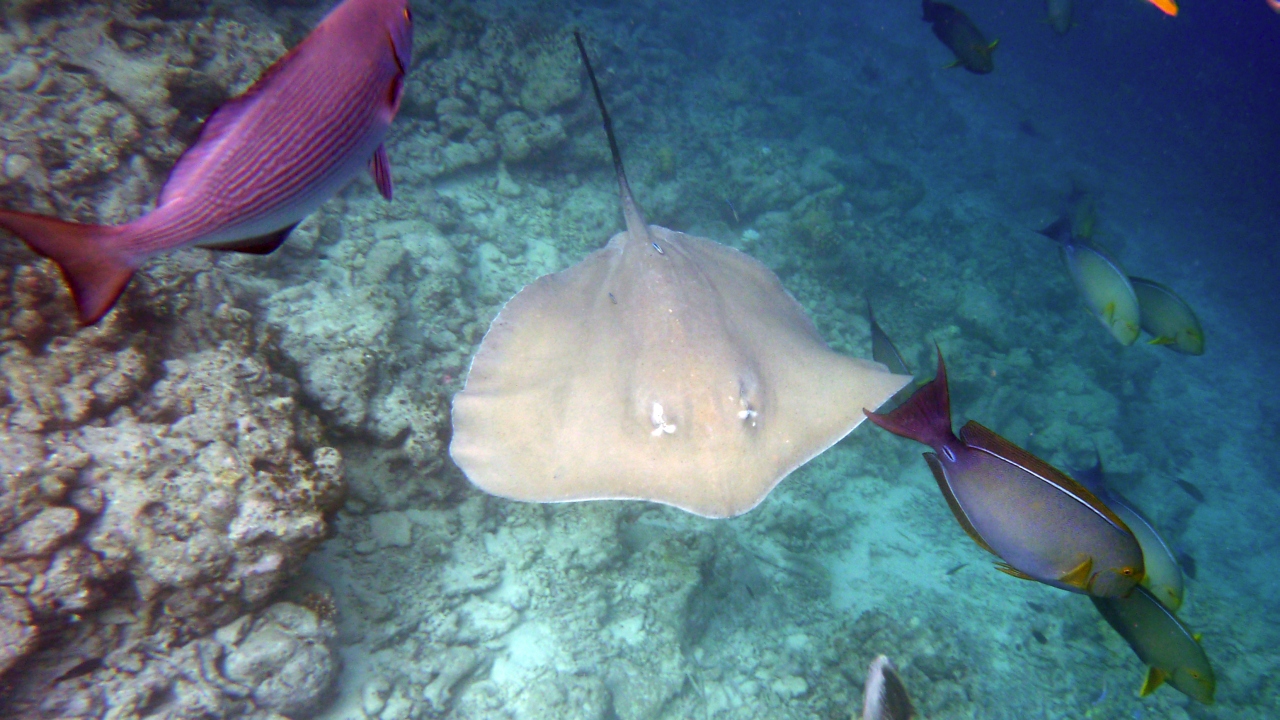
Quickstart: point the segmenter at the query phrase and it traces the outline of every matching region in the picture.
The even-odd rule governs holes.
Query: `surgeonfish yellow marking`
[[[952,430],[945,368],[940,351],[936,379],[919,388],[906,402],[888,414],[866,412],[871,421],[890,432],[929,445],[934,451],[923,455],[947,503],[959,524],[978,544],[1004,561],[996,568],[1015,577],[1031,579],[1062,589],[1102,597],[1121,597],[1129,594],[1144,576],[1143,554],[1135,537],[1126,524],[1089,491],[1068,476],[972,420],[956,434]]]
[[[1153,693],[1159,686],[1163,684],[1168,675],[1165,672],[1155,667],[1150,667],[1139,692],[1140,697],[1146,697]]]
[[[1078,588],[1082,591],[1088,593],[1092,578],[1092,570],[1093,562],[1092,558],[1086,558],[1081,564],[1069,572],[1062,575],[1059,579],[1060,582]]]
[[[1169,16],[1177,16],[1178,12],[1178,6],[1174,0],[1147,0],[1148,2],[1156,7]]]

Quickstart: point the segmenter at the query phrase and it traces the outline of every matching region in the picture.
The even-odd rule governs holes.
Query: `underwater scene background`
[[[270,256],[186,249],[149,261],[102,323],[82,328],[57,268],[6,234],[0,256],[0,716],[20,718],[860,718],[863,677],[875,655],[893,657],[922,718],[1280,718],[1280,474],[1275,465],[1280,409],[1269,379],[1277,350],[1280,16],[1258,2],[1186,0],[1174,18],[1139,0],[1078,0],[1066,35],[1052,30],[1043,3],[966,0],[961,7],[997,46],[990,75],[944,68],[952,59],[911,2],[413,2],[415,45],[402,105],[386,141],[396,192],[389,204],[363,176],[313,214]],[[935,343],[947,356],[955,424],[974,418],[1070,474],[1102,461],[1108,485],[1143,511],[1178,556],[1188,584],[1180,618],[1197,633],[1217,675],[1216,703],[1205,706],[1169,687],[1138,697],[1146,666],[1083,597],[1000,574],[954,520],[916,446],[867,424],[787,478],[752,512],[718,521],[645,502],[516,503],[479,492],[449,459],[450,404],[493,317],[527,282],[571,266],[623,228],[608,149],[571,34],[582,31],[612,113],[633,189],[650,222],[735,246],[771,267],[839,353],[871,357],[867,301],[917,376],[931,376]],[[305,36],[332,5],[324,0],[140,0],[128,3],[4,0],[0,15],[0,208],[113,224],[144,214],[203,119]],[[1073,191],[1090,196],[1092,236],[1131,273],[1172,286],[1201,318],[1207,352],[1193,357],[1141,341],[1124,348],[1084,308],[1055,242],[1035,232],[1059,216]]]

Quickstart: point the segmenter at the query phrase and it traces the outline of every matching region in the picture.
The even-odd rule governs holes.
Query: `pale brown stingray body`
[[[704,516],[727,517],[751,510],[790,472],[839,440],[863,420],[862,408],[879,406],[911,378],[891,374],[880,364],[840,355],[829,350],[802,309],[767,267],[736,249],[655,226],[646,226],[616,160],[628,229],[569,269],[543,277],[521,290],[495,318],[472,364],[464,390],[454,398],[451,455],[473,483],[490,493],[515,499],[544,502],[601,499],[641,499],[669,504]]]

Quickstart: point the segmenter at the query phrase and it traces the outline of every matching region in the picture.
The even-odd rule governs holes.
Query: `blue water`
[[[323,208],[273,257],[210,261],[201,250],[174,256],[204,273],[199,290],[165,285],[174,268],[143,270],[138,296],[125,295],[120,337],[167,339],[145,346],[157,365],[217,346],[257,358],[314,421],[296,421],[346,457],[347,505],[325,517],[333,532],[276,598],[295,600],[316,587],[337,605],[331,649],[344,663],[333,689],[305,713],[324,718],[860,718],[863,675],[876,654],[893,657],[921,715],[928,718],[1280,718],[1280,469],[1280,407],[1269,382],[1280,329],[1280,19],[1262,0],[1186,1],[1175,19],[1140,0],[1078,0],[1072,30],[1056,36],[1037,1],[965,0],[959,5],[997,46],[991,75],[944,68],[952,59],[911,2],[530,2],[416,3],[418,48],[404,106],[387,141],[397,200],[387,206],[363,177]],[[570,47],[577,28],[595,55],[635,193],[650,222],[740,247],[773,269],[836,351],[868,358],[867,299],[918,377],[931,377],[936,346],[948,359],[954,424],[976,419],[1066,471],[1090,466],[1098,449],[1111,486],[1138,506],[1172,547],[1195,560],[1180,618],[1197,633],[1217,676],[1217,703],[1202,706],[1168,686],[1138,698],[1145,666],[1084,598],[1000,574],[954,520],[919,454],[924,448],[867,424],[782,482],[753,512],[715,521],[636,501],[537,506],[484,496],[448,459],[448,405],[491,318],[524,283],[575,263],[622,228],[610,162],[589,92],[543,109],[563,125],[564,138],[500,166],[496,154],[440,172],[439,132],[462,145],[494,134],[497,116],[520,105],[514,58],[527,48]],[[1097,238],[1129,272],[1173,286],[1204,323],[1207,353],[1188,357],[1144,342],[1121,348],[1084,308],[1053,242],[1035,232],[1057,216],[1074,184],[1097,200]],[[184,119],[157,134],[147,173],[124,157],[50,201],[27,175],[3,187],[5,207],[116,221],[142,213],[200,112],[184,105]],[[296,43],[330,3],[244,1],[167,7],[154,22],[229,16]],[[60,649],[84,641],[67,634],[10,677],[29,699]],[[254,318],[256,343],[202,329],[235,303]],[[48,424],[41,437],[133,423],[128,412]],[[152,297],[198,298],[153,331],[140,308]],[[0,393],[0,432],[14,432],[24,376],[15,372]],[[37,125],[13,102],[1,149],[13,155]],[[170,411],[146,410],[150,386],[120,404],[159,424]],[[89,689],[117,667],[110,657],[75,681]],[[37,259],[3,238],[5,262],[34,267]],[[97,69],[69,51],[64,71],[85,76]],[[73,16],[78,3],[42,8],[35,17]],[[6,334],[0,360],[24,356]],[[250,716],[253,706],[226,705],[226,717]],[[464,111],[446,113],[441,98],[461,98]],[[485,92],[500,111],[479,109]]]

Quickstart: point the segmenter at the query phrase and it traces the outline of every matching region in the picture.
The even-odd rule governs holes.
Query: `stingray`
[[[603,119],[617,177],[626,229],[578,264],[532,282],[507,303],[492,322],[471,365],[465,387],[453,399],[451,456],[475,486],[498,496],[537,503],[632,498],[667,504],[706,517],[730,517],[752,510],[788,474],[844,437],[864,419],[863,408],[878,407],[911,380],[873,362],[844,356],[829,350],[802,308],[767,267],[737,249],[646,223],[629,187],[607,109],[581,39],[575,34]]]

